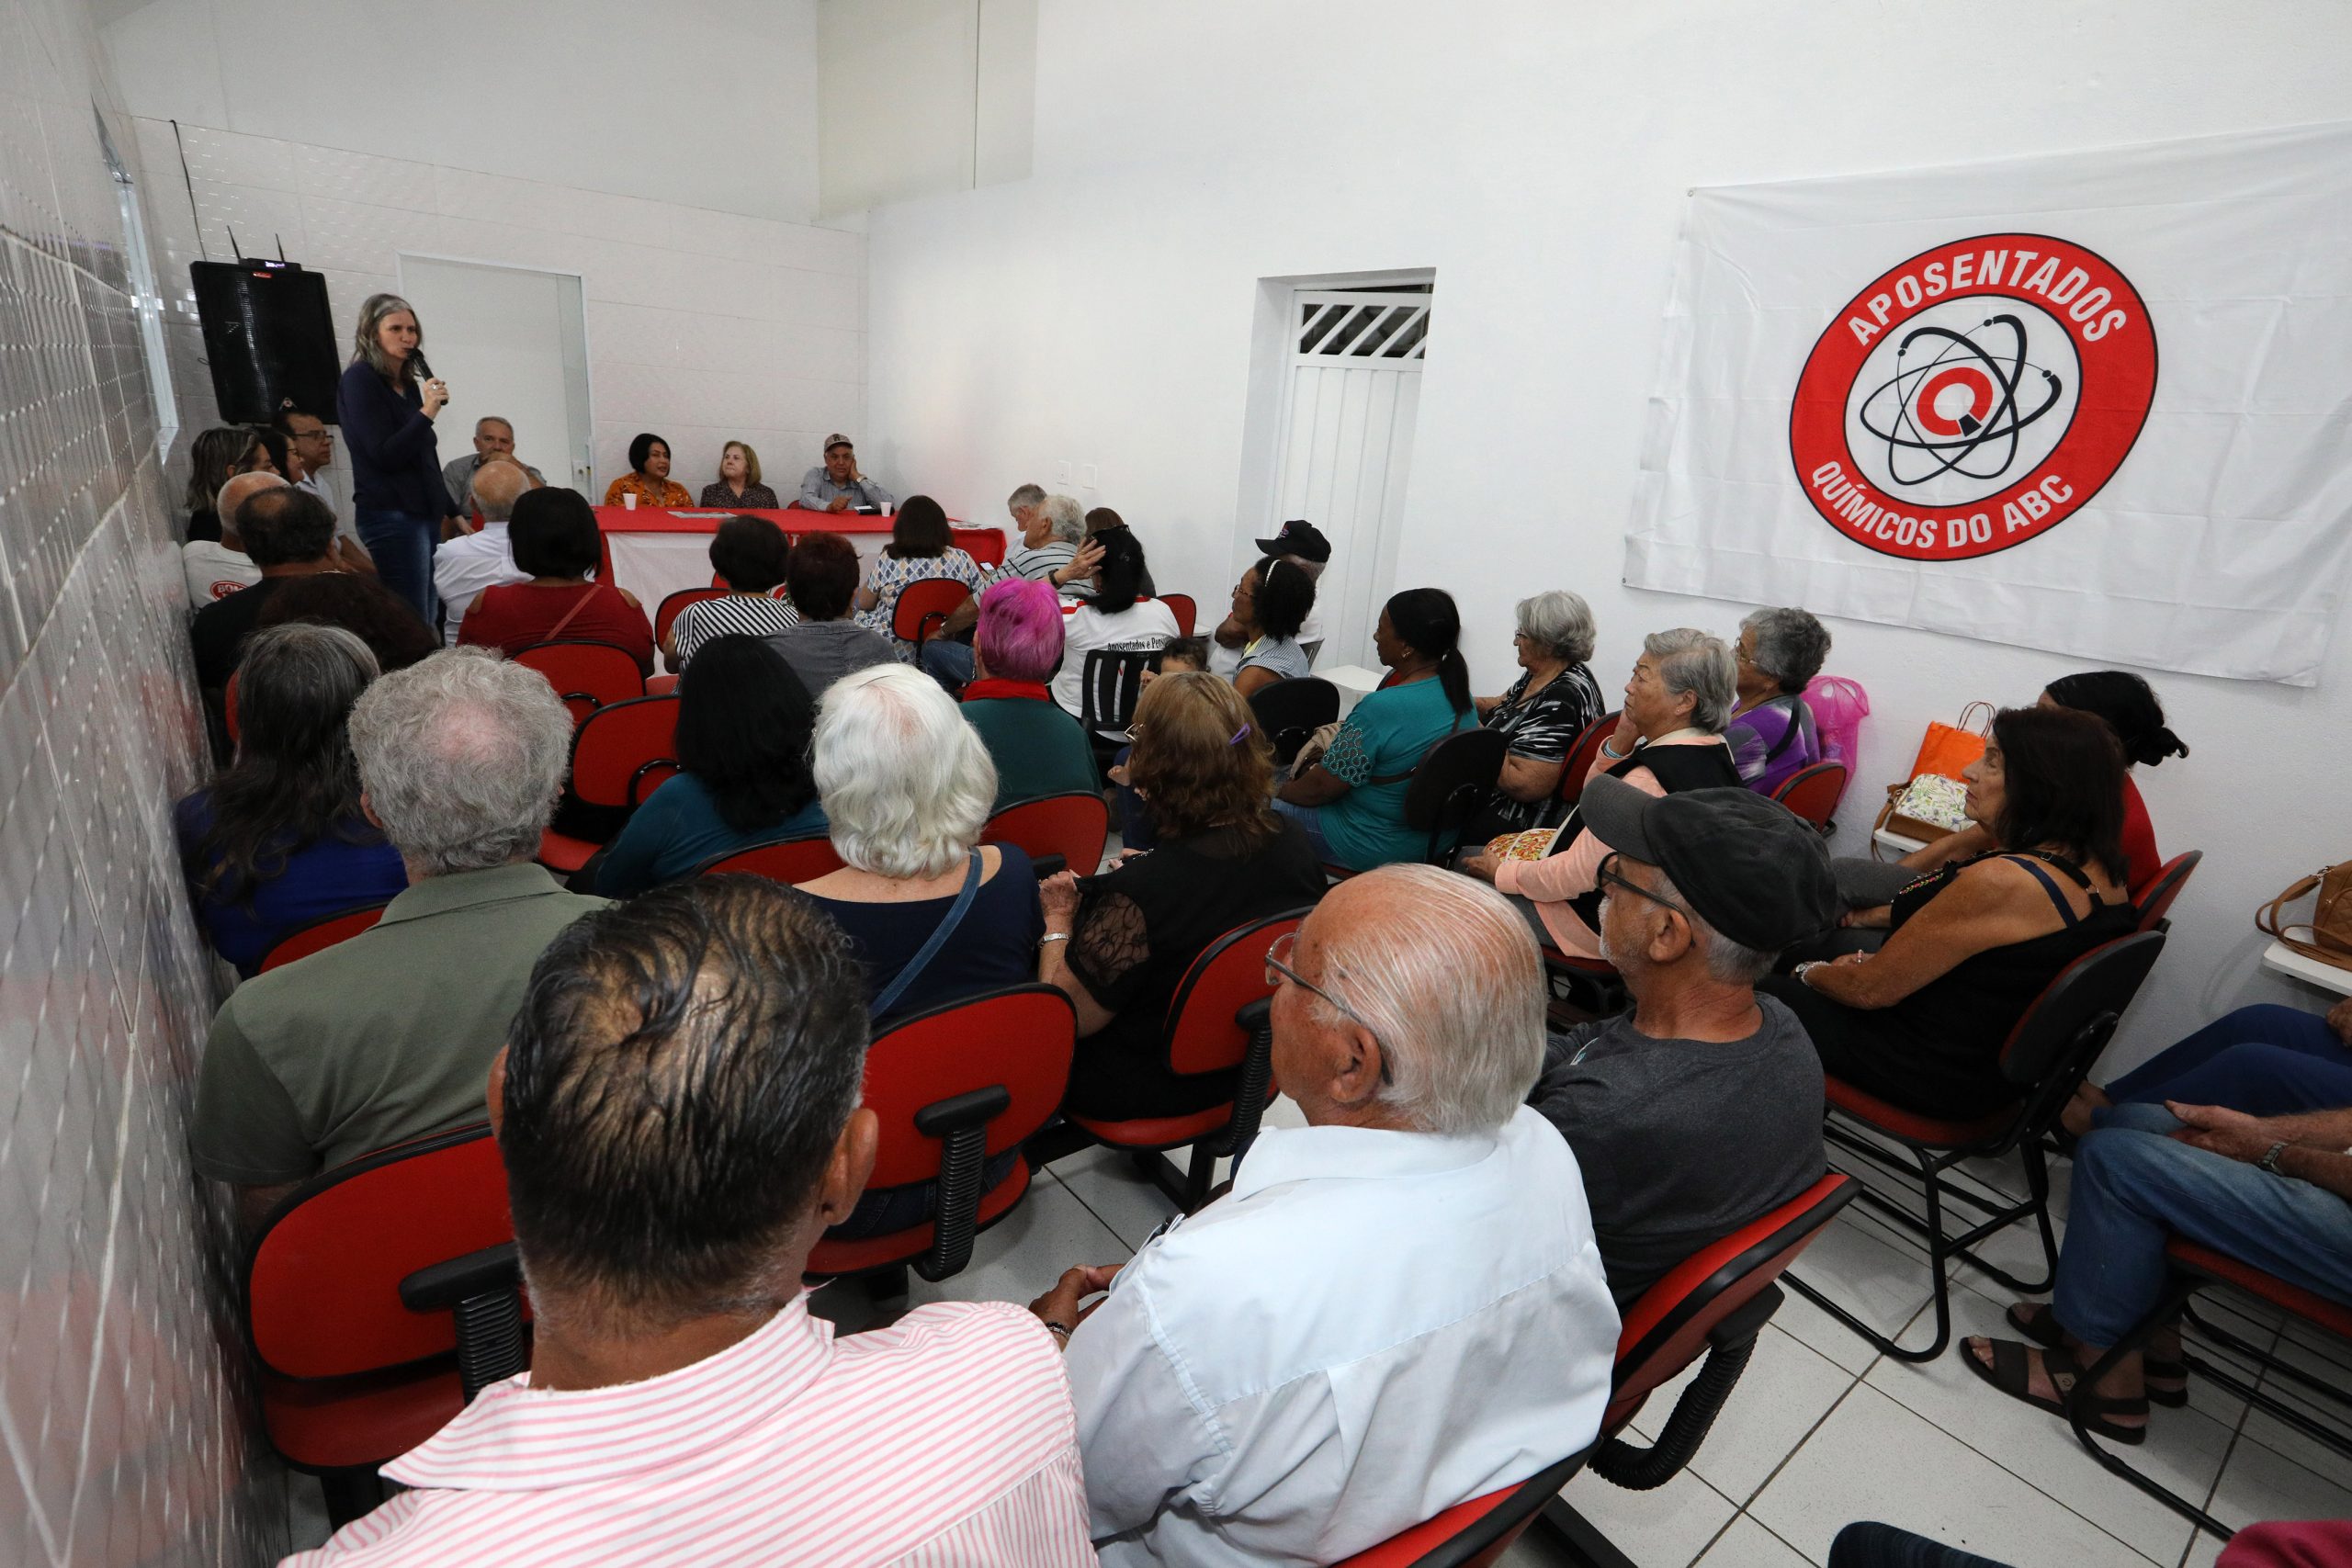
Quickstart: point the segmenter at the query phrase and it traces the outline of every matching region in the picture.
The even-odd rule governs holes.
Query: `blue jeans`
[[[2352,1204],[2319,1187],[2175,1141],[2168,1134],[2181,1125],[2160,1107],[2136,1104],[2113,1107],[2107,1123],[2079,1143],[2052,1305],[2061,1325],[2091,1347],[2111,1347],[2157,1304],[2168,1279],[2164,1247],[2174,1233],[2337,1302],[2352,1303]]]
[[[960,692],[974,677],[975,653],[971,645],[945,638],[934,637],[924,642],[918,664],[953,695]]]
[[[1833,1541],[1828,1561],[1829,1568],[2005,1568],[2000,1563],[1888,1525],[1859,1521],[1843,1528]]]
[[[2263,1004],[2240,1009],[2202,1028],[2105,1087],[2117,1104],[2176,1102],[2225,1107],[2260,1117],[2352,1106],[2352,1055],[2321,1016],[2286,1006]],[[2094,1116],[2094,1125],[2105,1125],[2105,1111]]]
[[[439,632],[438,605],[433,588],[432,558],[439,536],[440,520],[389,510],[364,508],[356,509],[354,520],[361,540],[377,564],[380,581],[418,612],[426,625]]]
[[[1148,851],[1156,847],[1156,833],[1141,795],[1129,784],[1113,784],[1122,847],[1127,850]],[[1132,755],[1133,746],[1120,748],[1114,760],[1114,766],[1124,766]]]
[[[1341,863],[1325,838],[1320,827],[1320,807],[1304,807],[1277,798],[1272,804],[1278,814],[1299,824],[1305,832],[1318,860],[1327,864]]]

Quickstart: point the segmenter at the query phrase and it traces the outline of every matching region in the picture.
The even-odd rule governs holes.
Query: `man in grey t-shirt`
[[[1612,853],[1601,863],[1600,943],[1634,999],[1632,1010],[1551,1039],[1544,1069],[1529,1100],[1566,1137],[1577,1156],[1612,1293],[1623,1309],[1682,1260],[1800,1193],[1824,1173],[1822,1066],[1803,1027],[1781,1003],[1753,989],[1785,947],[1826,931],[1836,919],[1835,883],[1819,837],[1784,807],[1742,788],[1702,789],[1657,798],[1615,779],[1595,778],[1580,801],[1584,822]]]

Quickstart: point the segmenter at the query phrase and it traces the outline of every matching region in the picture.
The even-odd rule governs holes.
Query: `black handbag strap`
[[[871,1010],[873,1018],[882,1018],[929,965],[962,921],[975,899],[982,879],[982,858],[980,850],[975,846],[970,855],[966,880],[950,908],[928,939],[876,999]]]

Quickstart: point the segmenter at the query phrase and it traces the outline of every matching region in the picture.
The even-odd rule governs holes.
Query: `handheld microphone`
[[[409,361],[414,378],[419,382],[434,378],[433,373],[420,345],[411,351]]]

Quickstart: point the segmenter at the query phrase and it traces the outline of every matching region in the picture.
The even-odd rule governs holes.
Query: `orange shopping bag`
[[[1913,778],[1928,773],[1960,780],[1965,768],[1983,755],[1994,709],[1989,702],[1979,701],[1963,707],[1958,727],[1930,721],[1910,773]]]

